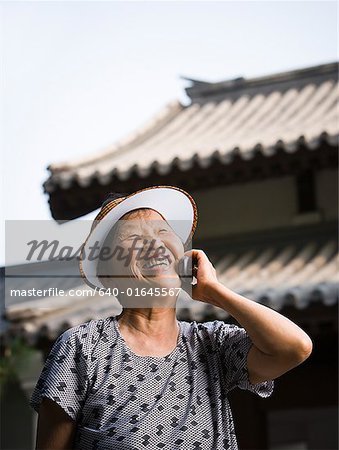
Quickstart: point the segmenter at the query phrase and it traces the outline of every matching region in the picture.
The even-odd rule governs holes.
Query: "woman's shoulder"
[[[97,319],[93,319],[75,326],[63,332],[57,339],[56,343],[63,344],[78,346],[78,345],[92,347],[100,341],[105,341],[107,336],[112,334],[112,331],[114,334],[114,329],[113,322],[116,317],[112,316],[110,317]]]
[[[232,325],[225,322],[221,320],[212,320],[204,322],[198,322],[195,320],[190,321],[184,320],[179,320],[180,324],[188,328],[200,330],[208,330],[217,328],[225,326],[228,327],[236,327],[236,325]]]
[[[214,321],[198,322],[194,321],[190,322],[184,321],[180,321],[183,336],[184,336],[188,339],[201,339],[205,340],[208,339],[212,341],[222,341],[230,338],[237,335],[242,335],[246,332],[244,329],[237,326],[237,325],[225,323],[224,321],[218,320],[212,320]]]
[[[191,333],[193,332],[198,333],[214,333],[221,329],[228,329],[237,328],[236,325],[228,324],[222,321],[218,320],[201,322],[193,321],[180,321],[181,326],[186,332]]]

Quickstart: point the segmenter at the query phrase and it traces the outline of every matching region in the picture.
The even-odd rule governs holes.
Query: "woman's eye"
[[[135,238],[140,239],[141,237],[139,235],[135,234],[131,235],[130,235],[126,238],[129,239],[137,239]]]
[[[160,229],[159,232],[167,232],[170,230],[164,229]]]

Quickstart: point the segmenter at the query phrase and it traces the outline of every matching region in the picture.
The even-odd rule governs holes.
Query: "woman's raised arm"
[[[43,398],[39,410],[39,414],[37,432],[36,450],[72,450],[76,427],[76,422],[55,402],[47,398]]]

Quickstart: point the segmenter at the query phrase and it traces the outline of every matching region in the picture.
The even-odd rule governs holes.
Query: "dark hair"
[[[105,200],[103,202],[101,206],[101,209],[105,207],[109,202],[116,200],[116,199],[125,197],[129,195],[128,193],[110,192],[112,193],[109,193]]]

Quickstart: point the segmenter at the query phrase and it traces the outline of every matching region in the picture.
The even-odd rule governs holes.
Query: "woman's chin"
[[[171,288],[180,288],[181,286],[181,281],[177,273],[173,272],[175,273],[167,272],[169,273],[153,274],[151,275],[153,276],[148,276],[144,275],[148,280],[149,282],[157,287],[170,289]]]
[[[171,266],[167,265],[158,265],[151,268],[145,268],[139,269],[142,275],[146,277],[150,277],[168,276],[168,275],[173,273],[173,269]]]

